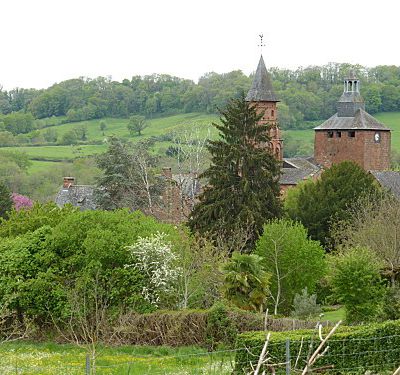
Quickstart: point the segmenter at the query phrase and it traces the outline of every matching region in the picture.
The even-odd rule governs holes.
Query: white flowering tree
[[[177,264],[177,256],[173,253],[171,243],[166,240],[166,234],[157,232],[157,233],[146,238],[139,237],[136,243],[126,248],[130,252],[133,264],[128,264],[127,267],[133,267],[146,275],[148,281],[147,285],[143,287],[142,294],[145,299],[152,304],[157,307],[164,296],[172,295],[170,294],[175,291],[176,284],[181,273],[181,269]]]

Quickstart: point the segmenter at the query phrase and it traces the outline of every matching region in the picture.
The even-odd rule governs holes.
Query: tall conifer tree
[[[242,97],[231,100],[225,110],[220,111],[221,117],[221,124],[212,124],[219,130],[220,136],[219,140],[209,141],[208,148],[211,155],[211,165],[200,177],[207,179],[206,187],[200,197],[200,201],[195,207],[189,222],[191,229],[218,239],[237,237],[239,241],[245,241],[244,249],[251,247],[259,235],[265,222],[280,215],[281,211],[279,183],[280,167],[279,163],[270,152],[261,146],[269,142],[268,125],[258,124],[263,114],[257,114],[255,108]]]

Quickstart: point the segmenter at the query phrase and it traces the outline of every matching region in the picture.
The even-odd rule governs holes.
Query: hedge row
[[[375,372],[395,370],[400,364],[400,320],[371,325],[348,327],[341,327],[328,342],[329,348],[326,354],[317,361],[315,367],[334,366],[331,373],[338,374],[363,374],[368,370]],[[298,369],[303,368],[311,345],[314,350],[320,343],[315,330],[298,330],[300,331],[272,333],[268,349],[269,356],[274,364],[286,362],[286,342],[289,340],[291,368],[299,355]],[[265,341],[266,336],[265,332],[248,332],[237,336],[236,349],[244,348],[236,352],[235,369],[234,374],[245,374],[251,371],[251,365],[255,366]],[[281,365],[276,368],[276,374],[285,374],[285,365]],[[300,348],[302,345],[302,350],[299,357]]]
[[[158,311],[153,313],[145,314],[130,313],[121,317],[115,326],[115,336],[119,344],[130,345],[161,345],[176,346],[197,345],[213,349],[220,344],[234,347],[237,334],[250,331],[261,330],[264,326],[264,315],[236,309],[232,310],[221,304],[207,310]],[[315,322],[309,322],[284,318],[282,319],[268,319],[267,326],[269,330],[278,331],[284,331],[301,328],[310,328],[315,326]]]

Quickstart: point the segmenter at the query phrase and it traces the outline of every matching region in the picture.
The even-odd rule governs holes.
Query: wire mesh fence
[[[256,363],[262,347],[255,347],[213,351],[214,352],[200,351],[185,354],[157,356],[151,355],[109,354],[98,353],[95,365],[83,352],[68,361],[60,358],[53,362],[51,352],[35,358],[31,355],[21,351],[0,359],[0,374],[42,375],[57,374],[61,375],[90,374],[114,374],[143,375],[148,374],[229,375],[234,371],[238,374],[247,374],[252,372],[247,368],[242,368],[235,367],[235,359],[237,354],[245,351],[252,362]],[[328,342],[329,348],[323,357],[317,361],[317,366],[323,369],[318,373],[335,374],[364,374],[368,371],[372,374],[392,374],[400,365],[400,354],[399,335],[381,337],[344,339],[338,340],[333,338]],[[305,364],[310,351],[310,342],[295,340],[269,344],[268,352],[276,374],[298,374]],[[382,341],[389,345],[382,349]]]
[[[334,374],[364,374],[368,372],[372,374],[392,374],[400,365],[400,335],[392,335],[390,336],[384,336],[365,338],[353,338],[339,339],[331,338],[327,344],[328,348],[324,355],[320,357],[316,363],[317,373]],[[270,342],[268,346],[268,363],[272,365],[276,374],[295,374],[300,373],[305,366],[309,357],[314,351],[321,341],[317,340],[291,340],[287,339],[286,342]],[[262,348],[261,344],[256,347],[240,349],[240,362],[236,367],[236,371],[240,372],[243,367],[244,373],[256,365]]]

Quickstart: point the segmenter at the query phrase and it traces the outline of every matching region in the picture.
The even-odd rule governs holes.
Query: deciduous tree
[[[388,277],[391,281],[393,287],[400,276],[400,203],[398,199],[390,194],[384,194],[380,196],[367,195],[360,198],[348,211],[348,217],[334,225],[332,229],[332,234],[336,247],[340,247],[344,251],[358,246],[369,248],[382,262],[382,270],[384,275]]]
[[[130,117],[127,127],[131,134],[131,135],[135,135],[136,134],[141,137],[141,133],[147,126],[146,120],[144,116],[135,115]]]
[[[271,280],[270,293],[274,314],[290,311],[295,294],[300,293],[305,287],[312,294],[315,290],[316,284],[325,272],[325,266],[324,251],[318,242],[309,239],[307,231],[301,224],[286,220],[276,220],[270,222],[264,226],[263,233],[256,245],[255,255],[262,256],[264,269],[272,274]]]
[[[160,196],[160,191],[162,188],[162,180],[157,177],[154,170],[157,158],[151,155],[148,151],[150,143],[133,145],[116,137],[110,137],[108,150],[97,158],[98,167],[103,171],[103,175],[98,181],[98,188],[96,192],[98,204],[104,209],[111,210],[117,208],[141,209],[146,212],[152,214]]]

